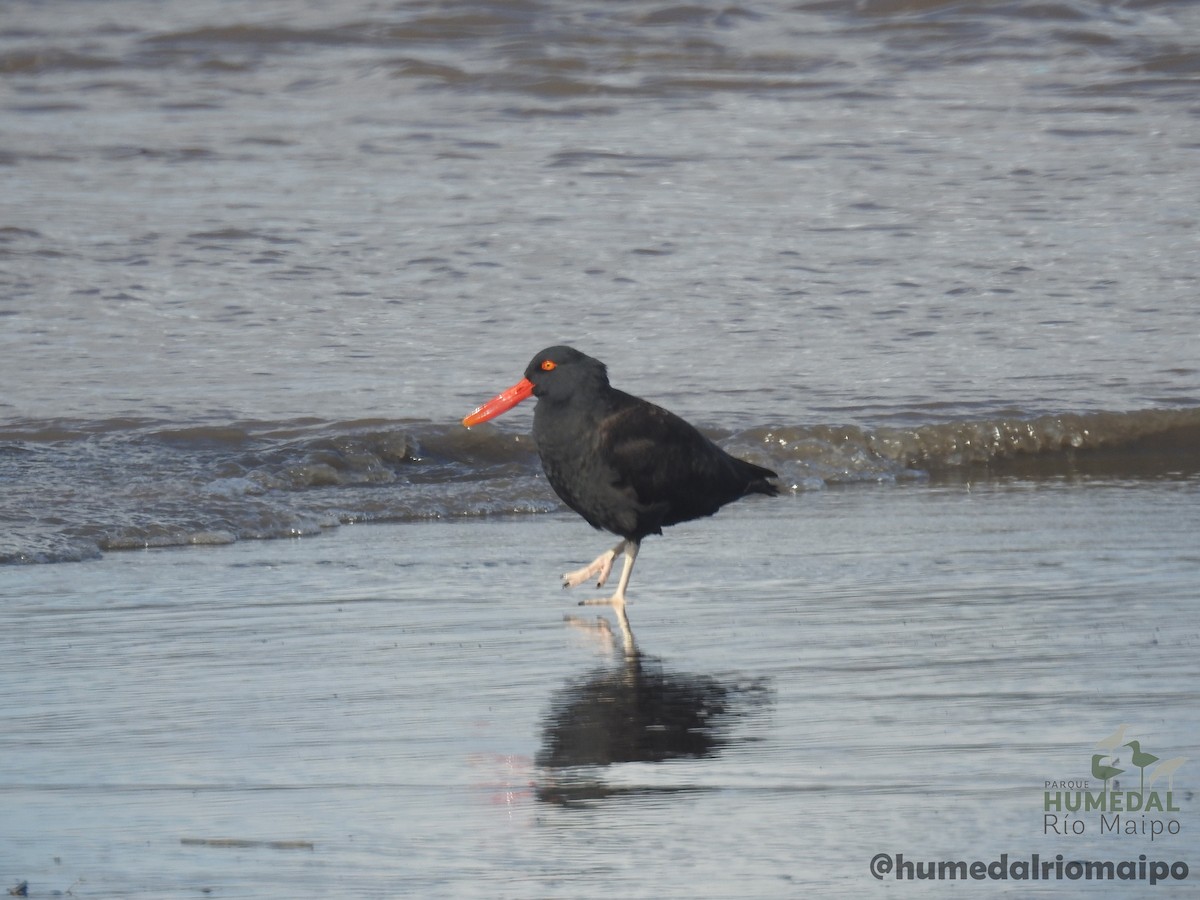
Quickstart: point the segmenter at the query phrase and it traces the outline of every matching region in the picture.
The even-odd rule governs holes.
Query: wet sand
[[[567,514],[349,527],[308,539],[125,553],[77,564],[6,569],[0,581],[0,857],[5,889],[28,880],[30,896],[125,897],[760,897],[896,895],[1125,896],[1147,883],[971,881],[904,884],[873,878],[867,866],[881,852],[922,860],[1021,858],[1186,860],[1196,872],[1187,882],[1159,882],[1154,896],[1192,896],[1199,873],[1200,786],[1200,551],[1196,485],[1175,483],[1108,484],[1018,483],[845,489],[743,503],[644,544],[628,607],[642,656],[634,662],[604,630],[565,624],[582,593],[560,591],[556,574],[591,558],[608,540]],[[1173,778],[1179,835],[1099,835],[1090,816],[1084,836],[1044,834],[1044,781],[1086,777],[1094,745],[1121,725],[1159,758],[1190,757]],[[1137,789],[1138,771],[1122,748],[1120,790]]]

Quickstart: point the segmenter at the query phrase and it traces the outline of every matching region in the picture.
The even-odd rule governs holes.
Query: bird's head
[[[497,395],[463,419],[463,425],[470,427],[497,417],[531,396],[556,401],[565,400],[584,388],[608,386],[608,379],[605,364],[569,346],[558,345],[541,351],[530,362],[521,381]]]
[[[603,363],[571,347],[561,345],[544,349],[532,359],[525,371],[524,376],[532,385],[532,394],[539,398],[546,397],[554,400],[565,399],[581,389],[608,385],[607,371]]]

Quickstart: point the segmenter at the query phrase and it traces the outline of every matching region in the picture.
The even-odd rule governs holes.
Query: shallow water
[[[902,480],[959,464],[1047,453],[1051,475],[1074,470],[1074,449],[1185,449],[1150,474],[1195,472],[1200,375],[1196,362],[1197,41],[1195,4],[767,3],[713,10],[653,3],[260,4],[233,12],[226,4],[124,2],[96,4],[11,3],[0,26],[0,179],[5,199],[0,249],[0,562],[69,562],[114,549],[308,534],[338,523],[553,509],[548,492],[503,470],[532,456],[461,436],[458,419],[518,375],[539,348],[567,340],[609,363],[615,385],[668,406],[807,489],[854,480]],[[1182,410],[1162,442],[1156,414]],[[524,433],[528,421],[515,413],[499,434]]]
[[[0,878],[77,896],[610,896],[859,896],[874,887],[938,893],[870,878],[872,855],[991,860],[1003,852],[1184,859],[1195,844],[1198,510],[1200,370],[1196,362],[1198,5],[1191,3],[766,2],[714,8],[645,2],[255,3],[7,3],[0,28],[0,656]],[[526,409],[467,433],[459,418],[515,379],[538,348],[567,341],[606,361],[616,385],[684,414],[732,451],[779,470],[785,497],[745,504],[646,544],[632,587],[641,669],[600,632],[565,625],[555,574],[594,556],[605,540],[562,511],[540,476]],[[1175,779],[1180,836],[1044,835],[1043,782],[1087,776],[1096,743],[1120,726],[1162,761],[1188,756]],[[989,894],[1127,893],[1109,884],[978,883]],[[1110,755],[1125,790],[1134,771],[1125,746]]]
[[[1180,836],[1044,835],[1043,782],[1086,777],[1094,744],[1121,725],[1164,760],[1200,747],[1196,531],[1200,521],[1194,486],[1013,483],[860,488],[740,504],[644,546],[629,612],[644,659],[639,672],[607,632],[565,624],[563,615],[581,612],[557,586],[555,573],[595,553],[600,537],[568,515],[344,528],[315,539],[126,553],[76,565],[11,568],[0,589],[0,712],[5,820],[0,846],[8,880],[82,896],[327,896],[708,896],[860,896],[877,885],[866,866],[881,851],[930,860],[1066,853],[1066,858],[1194,860],[1197,801],[1191,762],[1173,780]],[[979,889],[1013,896],[1056,895],[1080,885],[1008,882]],[[1124,897],[1131,886],[1091,883],[1087,893]],[[1188,896],[1187,883],[1156,885],[1165,896]],[[950,895],[953,885],[922,883],[921,892]]]

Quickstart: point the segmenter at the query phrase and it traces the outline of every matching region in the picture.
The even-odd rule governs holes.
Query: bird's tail
[[[778,495],[779,491],[778,487],[766,479],[778,479],[777,473],[771,469],[753,464],[742,460],[738,460],[740,473],[747,481],[744,493],[748,494],[755,493],[770,496]]]

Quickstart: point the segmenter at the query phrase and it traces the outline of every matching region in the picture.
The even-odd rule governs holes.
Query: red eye
[[[554,361],[547,359],[541,362],[540,366],[543,371],[551,371],[555,369],[557,365]]]

